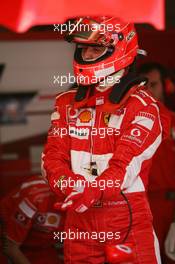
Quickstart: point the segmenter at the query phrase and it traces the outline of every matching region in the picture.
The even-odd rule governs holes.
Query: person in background
[[[153,159],[152,167],[150,173],[148,189],[148,195],[153,216],[155,230],[159,240],[163,263],[165,264],[175,263],[175,114],[170,110],[171,119],[172,117],[171,130],[171,134],[169,138],[161,144],[156,153]],[[174,86],[172,82],[168,76],[167,70],[161,65],[157,63],[146,63],[141,66],[139,70],[140,75],[148,78],[148,88],[156,99],[162,102],[165,106],[169,108],[169,103],[168,99],[174,91]]]
[[[56,250],[55,246],[58,241],[54,240],[54,232],[61,232],[63,229],[64,221],[64,217],[63,213],[59,214],[54,208],[53,206],[56,201],[56,197],[50,190],[45,180],[43,180],[41,176],[35,175],[26,178],[24,182],[14,190],[1,199],[0,204],[0,214],[3,252],[13,264],[46,264],[50,263],[55,264],[60,264],[64,262],[61,255],[61,251]]]

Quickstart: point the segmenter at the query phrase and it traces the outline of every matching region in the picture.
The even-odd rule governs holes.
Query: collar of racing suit
[[[113,113],[118,109],[122,107],[123,107],[130,96],[132,94],[138,89],[147,83],[147,79],[145,78],[136,77],[134,73],[129,73],[125,74],[124,70],[116,73],[113,77],[113,82],[110,82],[110,84],[106,83],[103,82],[103,88],[102,86],[102,82],[95,85],[87,86],[79,86],[75,97],[74,100],[73,106],[76,110],[77,108],[90,107],[96,107],[99,111]]]

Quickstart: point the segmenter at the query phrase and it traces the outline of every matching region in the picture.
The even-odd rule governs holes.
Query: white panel
[[[0,137],[1,143],[6,143],[42,134],[47,132],[50,125],[50,118],[49,113],[53,112],[54,102],[54,98],[40,98],[40,96],[54,95],[70,87],[70,84],[68,83],[61,87],[58,83],[54,83],[54,76],[61,76],[63,75],[68,76],[73,74],[72,71],[73,54],[74,46],[64,41],[57,41],[4,41],[0,42],[1,59],[1,63],[5,63],[6,65],[2,78],[0,81],[0,93],[9,92],[7,93],[38,91],[38,94],[29,103],[26,108],[28,124],[8,125],[4,125],[0,126]],[[40,116],[40,112],[48,114]],[[34,116],[28,115],[34,112]]]
[[[67,76],[70,72],[72,75],[72,65],[73,51],[74,47],[68,43],[61,41],[0,41],[1,59],[1,63],[5,63],[6,65],[0,85],[0,92],[23,91],[31,91],[47,89],[52,92],[53,88],[56,92],[57,91],[65,89],[70,85],[68,84],[61,88],[57,83],[53,85],[54,75],[65,75]]]

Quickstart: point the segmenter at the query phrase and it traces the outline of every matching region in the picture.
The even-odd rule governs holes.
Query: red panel
[[[9,28],[15,31],[19,32],[23,32],[27,30],[31,27],[35,25],[40,25],[58,23],[65,21],[68,17],[90,15],[110,15],[119,16],[126,21],[131,21],[139,23],[149,23],[153,24],[156,28],[160,29],[164,29],[164,2],[165,0],[120,0],[89,0],[85,1],[79,0],[51,0],[47,1],[39,0],[1,0],[0,17],[0,23]]]

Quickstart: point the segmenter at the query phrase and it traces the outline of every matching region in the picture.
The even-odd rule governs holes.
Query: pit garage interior
[[[50,123],[50,116],[53,110],[56,95],[59,93],[68,89],[74,84],[74,79],[69,79],[69,75],[73,75],[72,62],[74,54],[74,46],[64,41],[63,37],[55,26],[62,23],[67,19],[72,17],[84,15],[94,15],[94,8],[91,7],[92,2],[97,5],[96,9],[97,15],[101,15],[107,9],[110,14],[114,15],[114,9],[116,15],[119,16],[118,12],[117,5],[124,1],[90,1],[89,7],[83,7],[75,9],[74,5],[78,6],[80,1],[67,0],[53,1],[44,1],[43,4],[38,0],[32,1],[28,0],[14,0],[12,4],[9,0],[4,1],[0,1],[0,197],[2,198],[10,192],[28,176],[41,173],[41,153],[45,144]],[[139,47],[147,51],[147,56],[140,59],[137,63],[138,68],[141,64],[148,62],[157,62],[163,64],[168,70],[174,88],[175,86],[175,0],[165,0],[138,1],[136,0],[132,2],[132,10],[129,1],[126,1],[126,9],[122,9],[122,18],[129,18],[136,23],[136,29],[138,33],[139,43]],[[175,87],[169,98],[169,104],[172,111],[175,111]],[[62,84],[57,78],[61,76],[67,76],[67,80],[64,79]],[[143,17],[143,9],[149,6],[147,14]],[[33,11],[35,15],[34,19],[29,20]],[[7,263],[3,255],[1,263]],[[52,20],[52,11],[54,14]],[[108,2],[108,9],[106,4]]]

